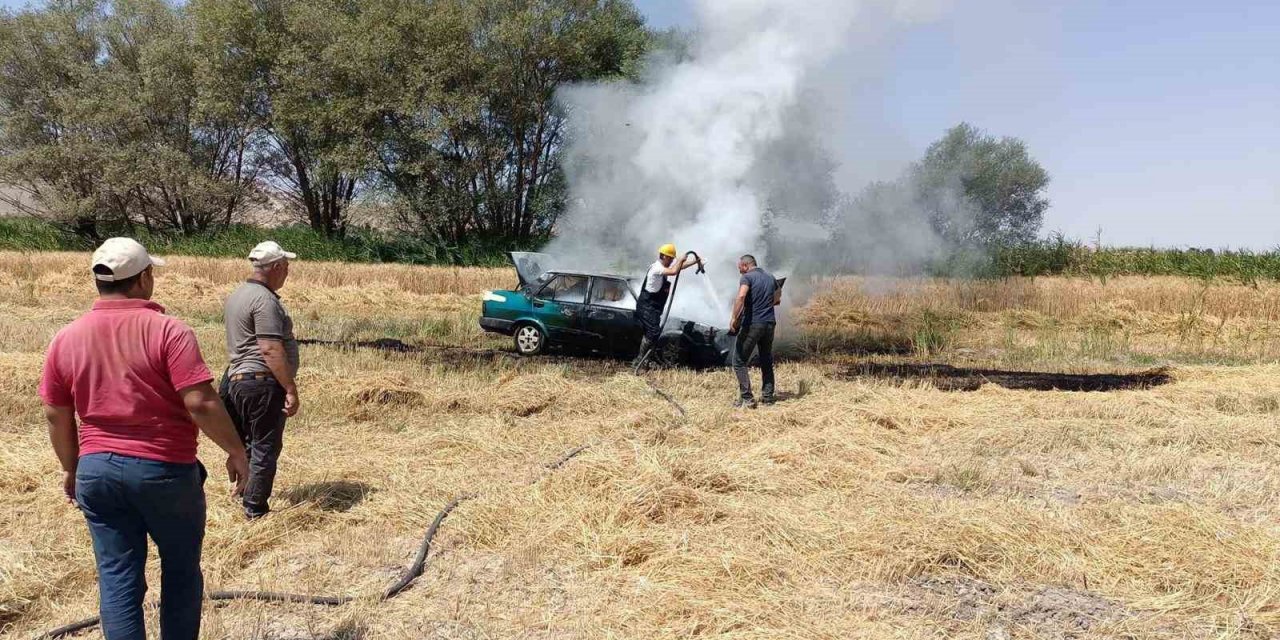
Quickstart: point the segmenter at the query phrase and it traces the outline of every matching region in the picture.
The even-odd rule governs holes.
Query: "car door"
[[[533,314],[546,329],[551,340],[563,344],[583,346],[590,346],[590,334],[583,329],[583,318],[589,283],[588,276],[568,274],[555,274],[532,296],[531,305]]]
[[[585,316],[584,328],[603,349],[613,352],[623,352],[635,349],[639,342],[642,331],[634,318],[636,303],[635,295],[625,280],[610,277],[594,276],[592,280],[591,292]]]

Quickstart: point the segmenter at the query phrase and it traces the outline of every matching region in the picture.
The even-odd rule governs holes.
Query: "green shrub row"
[[[510,264],[506,254],[510,250],[527,250],[538,245],[543,241],[519,242],[502,239],[485,239],[462,244],[454,244],[364,229],[349,231],[343,239],[329,238],[302,225],[268,229],[237,224],[218,233],[192,236],[151,234],[143,230],[119,230],[119,234],[137,238],[158,255],[183,255],[217,257],[245,257],[252,247],[263,240],[274,240],[309,260],[359,262],[475,266],[504,266]],[[95,241],[64,232],[54,225],[40,220],[27,218],[0,218],[0,249],[30,251],[83,251],[92,249]]]
[[[971,251],[958,251],[928,267],[929,273],[936,276],[985,277],[1068,275],[1104,278],[1121,275],[1171,275],[1210,279],[1227,279],[1249,284],[1264,280],[1280,280],[1280,248],[1272,251],[1092,247],[1058,236],[1033,243]],[[532,250],[546,239],[520,243],[504,239],[477,240],[463,244],[453,244],[362,229],[351,231],[342,239],[328,238],[302,225],[270,229],[248,226],[233,226],[217,234],[191,236],[152,235],[140,230],[120,232],[137,238],[158,254],[222,257],[243,257],[256,243],[270,238],[310,260],[476,266],[508,266],[507,251]],[[94,242],[65,232],[48,222],[29,218],[0,218],[0,249],[34,251],[91,250]]]

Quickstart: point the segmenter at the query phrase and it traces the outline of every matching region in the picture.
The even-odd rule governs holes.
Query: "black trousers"
[[[635,318],[644,331],[644,337],[652,344],[656,344],[662,334],[662,317],[665,305],[653,304],[652,299],[646,303],[639,304],[635,313]]]
[[[246,449],[249,460],[250,476],[242,499],[245,512],[249,517],[259,517],[269,512],[268,502],[272,492],[278,461],[282,448],[286,417],[283,411],[285,404],[285,391],[276,381],[269,379],[235,381],[227,383],[222,387],[222,399]]]
[[[751,383],[747,368],[754,351],[759,350],[759,364],[762,371],[762,397],[766,399],[774,398],[775,386],[772,350],[776,323],[754,323],[741,328],[737,336],[732,357],[732,365],[739,384],[740,397],[744,399],[752,399]]]

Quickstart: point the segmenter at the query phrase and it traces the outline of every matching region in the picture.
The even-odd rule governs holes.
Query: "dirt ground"
[[[786,357],[778,372],[783,402],[755,410],[734,410],[731,372],[656,371],[638,379],[625,364],[607,359],[515,358],[506,341],[480,334],[476,322],[481,291],[513,284],[505,271],[302,263],[282,293],[303,339],[302,413],[289,423],[271,516],[244,522],[219,476],[210,477],[205,566],[208,587],[357,597],[342,607],[239,601],[206,604],[203,636],[228,639],[485,638],[1271,638],[1280,634],[1280,363],[1280,286],[1254,288],[1163,279],[987,283],[904,282],[894,286],[848,279],[812,283],[811,298],[791,301]],[[34,391],[44,349],[55,330],[87,309],[93,295],[82,254],[0,254],[0,411],[11,417],[0,424],[0,636],[22,638],[96,614],[96,585],[89,539],[81,516],[59,499],[57,470]],[[244,275],[241,262],[176,258],[159,275],[156,299],[195,328],[211,368],[224,365],[219,302]],[[376,598],[408,566],[439,509],[463,498],[439,529],[422,576],[390,601]],[[1065,391],[1061,381],[1114,380],[1127,383]],[[212,470],[222,466],[216,447],[205,441],[201,455]],[[686,415],[650,389],[664,389]],[[160,584],[153,553],[150,583]]]

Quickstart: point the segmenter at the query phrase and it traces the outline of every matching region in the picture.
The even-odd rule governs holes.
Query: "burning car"
[[[643,331],[634,317],[640,280],[624,276],[590,271],[555,268],[551,255],[513,251],[511,255],[518,277],[518,286],[510,290],[485,291],[479,325],[485,331],[512,336],[516,351],[523,356],[537,355],[554,346],[621,356],[635,356]],[[724,366],[727,362],[733,339],[722,329],[671,316],[667,322],[656,355],[660,361],[699,367]]]

